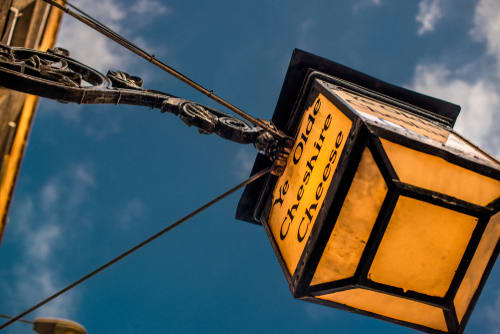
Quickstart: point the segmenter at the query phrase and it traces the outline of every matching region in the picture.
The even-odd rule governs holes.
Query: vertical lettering
[[[299,142],[296,147],[294,151],[293,158],[294,165],[295,163],[296,165],[299,161],[302,155],[303,151],[303,146],[302,142]],[[300,147],[300,152],[297,157],[297,152]]]
[[[321,104],[321,100],[319,99],[318,99],[315,104],[314,109],[314,110],[313,114],[316,115],[317,115],[318,112],[320,108]]]
[[[316,192],[316,200],[320,201],[318,200],[321,198],[323,191],[323,182],[320,182],[317,187]]]
[[[277,199],[273,202],[273,206],[279,203],[281,208],[284,200],[284,196],[287,193],[289,186],[288,180],[286,180],[284,184],[279,188],[279,198]]]
[[[281,225],[280,232],[280,239],[283,240],[285,239],[288,233],[290,226],[290,221],[286,226],[286,230],[284,233],[283,227],[285,226],[285,222],[286,222],[288,217],[286,216],[285,216]]]
[[[305,133],[306,131],[306,135],[309,135],[313,127],[315,119],[312,115],[309,115],[308,118],[308,124],[307,122]]]
[[[312,210],[316,210],[317,206],[317,203],[315,203],[310,205],[310,207],[306,209],[305,213],[307,217],[308,221],[306,225],[306,229],[305,229],[304,233],[301,233],[303,222],[304,224],[305,217],[302,217],[302,219],[297,232],[297,241],[302,242],[307,234],[309,227],[312,222],[313,218],[313,216],[311,213]]]
[[[301,185],[297,193],[297,201],[300,201],[302,199],[304,192],[304,185]]]
[[[335,145],[337,149],[339,148],[343,140],[343,133],[341,130],[338,134],[338,135],[336,139],[336,143]]]

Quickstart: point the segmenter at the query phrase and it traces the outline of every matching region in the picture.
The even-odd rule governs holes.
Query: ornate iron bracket
[[[269,157],[273,162],[273,174],[278,175],[282,173],[292,145],[290,138],[286,136],[278,138],[267,130],[260,127],[253,127],[240,119],[206,106],[158,91],[143,89],[143,79],[120,71],[108,71],[106,76],[92,68],[69,57],[69,51],[61,48],[56,48],[43,52],[31,49],[11,47],[0,44],[0,85],[7,88],[56,100],[63,103],[96,104],[123,104],[144,106],[175,114],[187,125],[197,127],[200,133],[205,134],[214,133],[225,139],[244,144],[253,144],[259,152]],[[271,128],[277,130],[272,124],[266,121]]]

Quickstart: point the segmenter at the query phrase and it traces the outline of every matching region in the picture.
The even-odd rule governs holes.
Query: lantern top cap
[[[299,95],[304,82],[311,71],[318,71],[345,81],[360,87],[399,101],[409,105],[423,110],[427,113],[429,117],[436,117],[440,119],[443,124],[453,127],[462,107],[455,104],[422,94],[388,83],[348,67],[327,59],[299,49],[294,49],[284,82],[273,117],[273,121],[279,128],[283,121],[286,122],[289,111],[293,109],[295,101]]]

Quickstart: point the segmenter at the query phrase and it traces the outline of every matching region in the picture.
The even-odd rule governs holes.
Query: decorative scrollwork
[[[218,117],[217,134],[224,138],[242,143],[254,143],[258,135],[263,130],[259,127],[251,127],[246,123],[239,119],[231,116]]]
[[[70,58],[68,50],[61,48],[55,48],[45,52],[23,48],[13,48],[0,44],[0,84],[8,88],[57,100],[64,103],[109,104],[125,104],[147,106],[178,115],[181,120],[188,125],[197,127],[200,133],[207,134],[214,133],[226,139],[240,143],[248,144],[253,143],[260,153],[264,154],[274,161],[276,167],[273,173],[279,173],[286,161],[289,151],[285,147],[291,147],[290,143],[285,143],[266,130],[259,127],[253,127],[239,119],[214,109],[206,107],[194,102],[153,90],[143,89],[143,79],[121,71],[109,71],[106,76],[88,66]],[[272,123],[267,123],[270,128]]]
[[[64,59],[46,59],[42,58],[37,55],[33,55],[28,60],[24,60],[24,64],[34,70],[38,71],[39,77],[43,79],[57,82],[70,87],[81,87],[83,79],[81,74],[74,71],[69,68],[68,62]]]
[[[251,127],[246,123],[239,119],[208,108],[196,103],[188,101],[181,103],[178,113],[179,117],[189,126],[194,126],[198,128],[200,133],[207,134],[215,133],[220,136],[226,139],[240,143],[254,143],[257,137],[263,130],[259,127]]]
[[[217,120],[217,116],[211,113],[203,106],[199,104],[192,102],[186,102],[181,105],[180,109],[179,116],[183,122],[189,126],[193,126],[193,125],[199,129],[200,133],[208,134],[214,132],[216,127]]]
[[[0,61],[13,62],[15,61],[15,58],[11,48],[2,44],[0,44]]]
[[[50,90],[48,85],[56,85],[60,87],[81,88],[103,88],[108,85],[108,81],[103,75],[89,67],[76,61],[69,57],[69,51],[62,48],[53,48],[45,52],[24,48],[11,47],[0,44],[0,65],[3,70],[10,70],[7,75],[17,83],[23,82],[23,88],[30,94],[30,90],[39,91],[35,86],[44,87],[49,94]],[[61,100],[62,97],[44,96]],[[45,96],[37,92],[34,94]],[[76,102],[74,101],[65,101],[68,102]],[[12,87],[14,89],[21,89]]]
[[[55,47],[50,49],[49,50],[48,48],[47,53],[51,53],[58,56],[66,57],[70,57],[70,53],[67,49],[59,47]]]
[[[125,88],[142,90],[143,81],[140,77],[131,75],[125,72],[121,71],[115,71],[109,70],[106,76],[110,79],[113,87],[118,88]]]

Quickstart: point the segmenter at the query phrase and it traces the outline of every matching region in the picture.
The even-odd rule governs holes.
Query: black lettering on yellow
[[[321,197],[323,193],[323,182],[320,182],[317,187],[316,192],[316,200],[320,201],[319,200]]]
[[[304,192],[304,185],[301,185],[297,193],[297,201],[300,201],[302,199]]]
[[[331,169],[331,164],[329,163],[328,162],[324,169],[323,174],[323,181],[326,182],[330,175]]]
[[[342,143],[343,139],[343,133],[344,132],[340,131],[337,136],[336,140],[335,147],[338,149]]]
[[[306,171],[303,178],[303,182],[306,186],[308,183],[310,178],[310,174],[311,175],[309,170],[306,170]]]
[[[297,241],[302,242],[307,234],[309,227],[312,222],[314,217],[313,213],[310,212],[314,210],[316,210],[318,203],[312,203],[305,211],[305,213],[307,217],[306,228],[303,234],[302,232],[301,234],[302,226],[306,217],[302,217],[302,219],[297,232]]]
[[[281,207],[282,203],[283,205],[284,198],[289,188],[289,184],[287,179],[284,184],[279,188],[279,198],[275,199],[273,203],[273,206],[279,203]]]
[[[296,165],[299,161],[302,155],[303,151],[303,143],[301,142],[299,142],[296,147],[294,151],[293,158],[294,165],[295,163]],[[300,148],[298,155],[297,153],[299,148]]]
[[[316,114],[318,113],[321,106],[321,101],[318,97],[318,99],[315,104],[314,109],[314,115],[318,115]]]
[[[285,216],[281,225],[280,232],[280,239],[283,240],[285,239],[288,233],[290,226],[290,221],[286,226],[286,231],[283,230],[284,225],[285,227],[285,222],[286,222],[288,217],[286,216]]]

